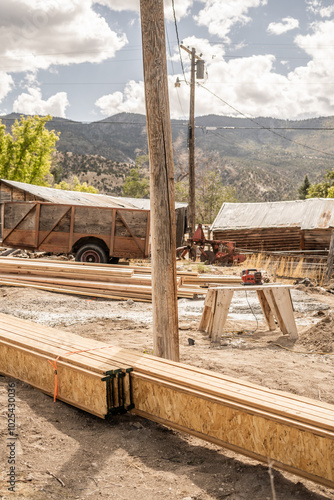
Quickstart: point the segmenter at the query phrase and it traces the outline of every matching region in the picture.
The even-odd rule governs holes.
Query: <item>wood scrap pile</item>
[[[0,373],[20,379],[51,395],[58,392],[58,398],[103,418],[115,412],[128,409],[141,416],[224,447],[265,463],[271,462],[273,466],[334,488],[334,406],[319,401],[265,388],[249,382],[232,378],[221,374],[117,347],[56,329],[0,314]]]
[[[116,265],[84,264],[76,262],[61,262],[57,261],[16,259],[8,258],[0,258],[0,284],[11,286],[31,287],[54,292],[75,294],[121,300],[129,299],[150,302],[152,298],[152,290],[151,269],[147,267],[141,267]],[[178,278],[178,297],[193,298],[198,294],[206,293],[198,285],[182,285],[181,274]]]

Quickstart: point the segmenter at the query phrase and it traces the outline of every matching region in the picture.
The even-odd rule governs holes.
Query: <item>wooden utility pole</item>
[[[200,72],[198,72],[197,77],[203,80],[202,71],[204,75],[204,61],[196,53],[195,47],[190,50],[182,45],[179,46],[191,55],[191,67],[190,90],[190,106],[188,132],[188,143],[189,155],[188,159],[189,179],[188,204],[188,214],[189,238],[191,238],[195,232],[196,216],[195,201],[196,193],[195,170],[195,76],[196,64],[202,63],[202,67]]]
[[[179,361],[179,349],[176,272],[176,237],[174,175],[171,128],[169,106],[164,17],[164,5],[163,0],[140,0],[143,55],[147,129],[150,165],[151,236],[152,276],[153,334],[154,354],[175,361]]]
[[[189,229],[190,227],[189,236],[191,239],[195,231],[196,216],[195,205],[196,186],[195,185],[195,49],[192,47],[191,56],[191,70],[190,93],[190,108],[189,117],[188,136],[189,158],[189,194],[188,207]]]

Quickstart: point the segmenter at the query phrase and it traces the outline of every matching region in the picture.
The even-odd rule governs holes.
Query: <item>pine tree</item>
[[[308,193],[309,187],[310,189],[311,184],[309,180],[307,174],[304,179],[303,184],[299,187],[298,191],[299,195],[299,199],[306,199]]]

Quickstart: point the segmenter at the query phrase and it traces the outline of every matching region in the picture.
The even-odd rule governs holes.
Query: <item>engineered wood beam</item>
[[[57,359],[57,370],[59,364],[59,398],[103,418],[107,410],[103,375],[110,371],[124,370],[128,367],[134,368],[131,377],[134,408],[133,412],[144,417],[201,438],[266,463],[269,457],[276,467],[330,487],[334,488],[334,406],[292,394],[275,391],[241,380],[176,362],[130,351],[24,320],[0,314],[0,373],[19,378],[52,395],[54,390],[54,370],[52,365]],[[125,392],[130,392],[130,386],[125,384]]]

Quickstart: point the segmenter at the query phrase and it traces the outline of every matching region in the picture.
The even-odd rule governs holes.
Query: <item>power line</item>
[[[212,128],[219,130],[223,129],[226,130],[279,130],[283,130],[312,131],[330,131],[334,130],[334,127],[267,127],[263,126],[257,127],[227,126],[212,126]],[[196,128],[206,128],[211,126],[205,126],[197,125]]]
[[[37,57],[46,56],[65,55],[88,54],[92,54],[109,53],[110,49],[92,50],[84,49],[86,50],[77,51],[55,52],[29,53],[25,52],[13,54],[9,56],[10,55],[0,55],[0,59],[3,58],[5,59],[10,58],[18,58]],[[137,47],[139,48],[124,47],[120,49],[115,49],[115,53],[123,51],[136,51],[141,50],[139,45],[133,45],[133,47]]]
[[[181,51],[180,44],[178,29],[175,10],[174,0],[172,0],[172,5],[174,21],[175,28],[177,39],[179,54],[181,65],[182,71],[184,78],[185,82],[188,83],[186,77],[183,63]]]
[[[286,47],[292,47],[297,49],[314,48],[332,48],[334,47],[333,43],[332,45],[302,45],[300,46],[293,43],[266,43],[260,42],[262,43],[250,42],[246,42],[245,41],[244,46],[270,46],[281,47],[279,46]],[[211,45],[215,45],[230,46],[228,47],[234,46],[239,47],[241,43],[234,43],[219,41],[212,40],[208,42]]]
[[[173,62],[172,57],[172,53],[169,39],[167,25],[166,26],[166,32],[168,45],[170,57],[170,60],[172,68],[172,73],[174,77],[175,75],[174,65]],[[177,96],[182,115],[185,115],[183,109],[182,104],[179,93],[177,90]]]
[[[304,131],[333,131],[334,127],[300,127],[267,127],[259,125],[258,127],[229,126],[221,126],[199,125],[195,125],[195,128],[200,129],[210,129],[207,131],[213,133],[217,130],[235,131],[236,130],[250,130],[254,131],[263,130],[269,131],[276,130],[293,130],[301,132]],[[108,120],[104,120],[92,122],[81,122],[65,118],[60,120],[64,120],[68,124],[83,124],[87,125],[94,124],[98,124],[129,125],[146,126],[146,121],[139,122],[127,121],[124,122]],[[172,127],[188,127],[188,122],[181,123],[177,123],[172,120]],[[14,121],[19,118],[6,117],[8,115],[0,115],[0,120],[9,121]],[[53,117],[54,119],[53,123],[56,123],[59,117]],[[219,135],[220,138],[225,136]],[[23,113],[17,113],[20,115]]]
[[[236,108],[225,101],[220,97],[209,89],[201,84],[197,82],[198,85],[205,90],[218,99],[226,105],[245,118],[249,120],[257,125],[262,129],[268,130],[269,131],[273,134],[295,144],[306,148],[317,152],[323,154],[333,157],[334,157],[334,154],[319,150],[319,149],[311,147],[288,138],[269,128],[266,128],[259,123],[254,119],[247,116],[247,115],[240,111]]]
[[[53,120],[48,123],[53,124],[65,123],[69,125],[73,124],[74,125],[90,125],[94,124],[103,125],[107,124],[118,125],[129,125],[142,126],[140,127],[146,126],[146,120],[141,122],[121,121],[123,122],[117,121],[105,120],[89,122],[71,120],[66,118],[54,117],[53,116]],[[8,121],[13,122],[19,119],[23,113],[17,113],[19,116],[15,118],[9,117],[5,115],[0,115],[0,121]],[[188,127],[188,123],[173,123],[172,119],[172,126],[181,127]],[[25,115],[28,116],[30,115]]]

